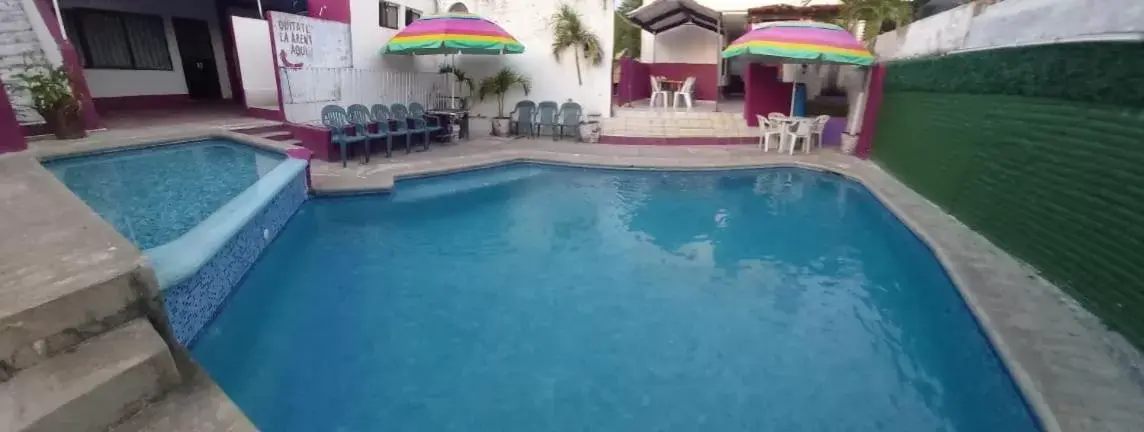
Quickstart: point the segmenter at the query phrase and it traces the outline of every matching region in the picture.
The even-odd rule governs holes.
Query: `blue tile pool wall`
[[[305,171],[290,182],[258,215],[253,218],[233,237],[197,272],[164,292],[164,306],[177,340],[185,346],[193,344],[198,334],[220,310],[234,288],[268,245],[272,242],[282,228],[307,198]]]

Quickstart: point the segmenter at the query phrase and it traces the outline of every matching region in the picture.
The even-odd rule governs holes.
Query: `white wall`
[[[529,77],[533,88],[527,99],[539,102],[549,100],[562,103],[569,99],[581,104],[587,114],[610,115],[614,25],[613,18],[614,9],[611,1],[591,0],[566,0],[578,10],[593,33],[599,37],[603,50],[603,62],[597,67],[580,58],[583,85],[578,84],[572,50],[564,52],[559,63],[552,56],[551,45],[553,40],[548,24],[549,17],[555,12],[560,2],[556,0],[466,0],[464,2],[471,11],[495,22],[519,40],[525,47],[525,53],[500,57],[490,56],[459,56],[457,65],[479,79],[492,75],[502,66],[509,66]],[[488,116],[496,115],[495,101],[491,99],[476,105],[475,112]],[[527,98],[521,91],[513,91],[505,97],[506,114],[518,101]],[[447,8],[453,1],[445,0],[442,4]]]
[[[435,10],[433,0],[399,0],[393,1],[401,6],[398,14],[399,28],[395,30],[379,26],[380,0],[350,0],[351,34],[354,68],[369,70],[389,70],[411,72],[419,70],[428,71],[432,63],[432,71],[436,72],[436,64],[428,61],[432,59],[403,56],[382,55],[380,51],[391,37],[405,27],[405,12],[407,8],[419,9],[424,17],[433,14]]]
[[[175,17],[205,20],[210,28],[222,96],[227,99],[233,97],[226,69],[226,60],[216,7],[213,0],[59,0],[61,8],[77,7],[158,15],[163,17],[173,67],[171,71],[117,70],[107,69],[85,69],[84,74],[93,98],[154,95],[188,94],[171,18]]]
[[[1049,43],[1074,40],[1114,40],[1126,38],[1138,38],[1144,35],[1144,3],[1139,0],[1103,0],[1096,2],[1089,0],[1008,0],[982,8],[975,16],[974,10],[982,5],[968,4],[915,22],[900,32],[890,32],[878,36],[875,46],[875,53],[881,61],[927,56],[959,51],[1019,45]]]
[[[231,16],[232,24],[235,36],[237,60],[247,107],[278,110],[278,100],[268,22],[264,20]]]
[[[604,49],[604,60],[600,66],[591,66],[581,59],[583,85],[578,85],[571,50],[564,54],[560,64],[554,60],[551,51],[552,36],[547,21],[560,2],[556,0],[461,0],[470,11],[495,22],[525,45],[525,53],[501,56],[456,56],[456,64],[477,82],[493,74],[503,66],[509,66],[531,78],[533,88],[527,98],[535,101],[550,100],[561,102],[571,99],[581,104],[587,113],[608,114],[611,102],[611,66],[613,34],[612,1],[588,0],[566,0],[582,14],[585,21],[600,39]],[[443,56],[406,57],[383,55],[379,51],[397,31],[378,27],[378,2],[374,0],[351,0],[353,52],[355,69],[433,74],[447,59]],[[424,15],[431,15],[435,9],[432,0],[397,0],[402,6],[402,25],[406,5],[421,10]],[[495,100],[475,101],[474,113],[487,116],[496,115]],[[514,91],[505,96],[506,113],[518,101],[526,97],[523,92]],[[439,7],[442,13],[456,0],[442,0]],[[439,88],[446,95],[450,89],[442,84]]]
[[[641,61],[651,63],[673,63],[714,64],[719,62],[723,43],[721,37],[715,33],[701,27],[690,25],[686,25],[654,35],[643,31],[644,38],[651,40],[650,49],[641,49]]]
[[[381,55],[380,49],[396,31],[378,26],[379,1],[354,0],[350,3],[352,24],[349,24],[351,67],[309,67],[287,70],[281,81],[284,115],[288,121],[296,123],[319,123],[321,109],[328,104],[347,106],[354,104],[366,105],[417,102],[428,105],[433,91],[441,87],[441,76],[436,73],[436,59]],[[427,14],[433,12],[432,4],[426,4],[427,8],[413,7]],[[399,27],[404,27],[404,5],[399,12]],[[432,64],[432,73],[417,70],[420,63],[426,71]],[[334,27],[348,25],[335,22]],[[316,25],[313,31],[320,31]]]

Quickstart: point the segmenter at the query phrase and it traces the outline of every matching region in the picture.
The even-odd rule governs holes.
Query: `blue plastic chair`
[[[427,131],[427,137],[431,137],[443,130],[440,120],[436,117],[427,115],[424,107],[419,103],[413,102],[409,104],[410,117],[411,117],[415,124],[420,123]],[[428,139],[426,142],[426,149],[428,149]]]
[[[374,140],[384,138],[387,140],[387,148],[389,139],[388,127],[383,128],[371,114],[368,108],[363,105],[355,104],[349,107],[347,111],[350,123],[354,126],[356,135],[366,137],[366,149],[365,162],[368,162],[371,152],[370,140]],[[371,126],[378,124],[377,132],[370,131]]]
[[[534,128],[533,126],[535,114],[537,110],[537,104],[530,100],[524,100],[517,103],[514,108],[510,113],[510,121],[509,132],[513,135],[523,135],[526,133],[532,137],[534,133]]]
[[[363,135],[348,135],[346,129],[351,126],[347,112],[342,107],[335,105],[327,105],[322,109],[321,116],[321,120],[323,124],[329,131],[332,143],[337,144],[340,148],[341,159],[343,163],[343,167],[347,167],[347,147],[351,144],[364,141],[368,144],[367,137]]]
[[[423,146],[427,151],[428,147],[428,130],[421,124],[411,121],[408,110],[405,105],[398,103],[393,103],[390,108],[395,124],[395,130],[399,132],[403,132],[409,135],[406,145],[406,154],[410,153],[415,140],[413,138],[413,134],[421,134],[424,139]]]
[[[570,128],[574,133],[570,134],[581,140],[580,129],[580,125],[582,118],[582,107],[578,103],[572,102],[567,102],[561,105],[560,110],[558,114],[559,132],[558,136],[562,138],[566,135],[566,128]]]
[[[543,127],[550,127],[555,141],[559,126],[558,119],[558,106],[556,102],[550,101],[543,101],[537,105],[537,109],[535,115],[535,135],[540,136],[543,132]]]
[[[394,131],[392,125],[392,116],[387,106],[383,104],[374,104],[371,108],[371,112],[374,119],[378,124],[379,133],[383,131],[386,135],[386,158],[391,157],[393,136],[398,135],[407,135],[406,131]]]

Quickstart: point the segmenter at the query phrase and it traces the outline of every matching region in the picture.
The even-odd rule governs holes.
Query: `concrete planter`
[[[841,134],[841,151],[845,154],[851,155],[855,152],[858,142],[858,135],[854,135],[846,133]]]
[[[600,138],[601,133],[600,118],[601,116],[597,114],[588,114],[588,119],[580,124],[580,136],[582,141],[590,143],[598,143]]]
[[[510,117],[495,117],[491,119],[491,135],[496,136],[507,136],[508,134],[509,125]]]

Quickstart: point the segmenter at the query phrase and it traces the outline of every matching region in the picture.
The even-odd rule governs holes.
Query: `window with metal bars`
[[[174,70],[167,41],[164,19],[158,16],[88,9],[65,9],[62,11],[65,24],[65,28],[70,40],[80,56],[84,68],[100,69]]]
[[[380,2],[379,25],[386,28],[395,29],[399,29],[399,17],[400,7],[398,4],[384,1]]]

